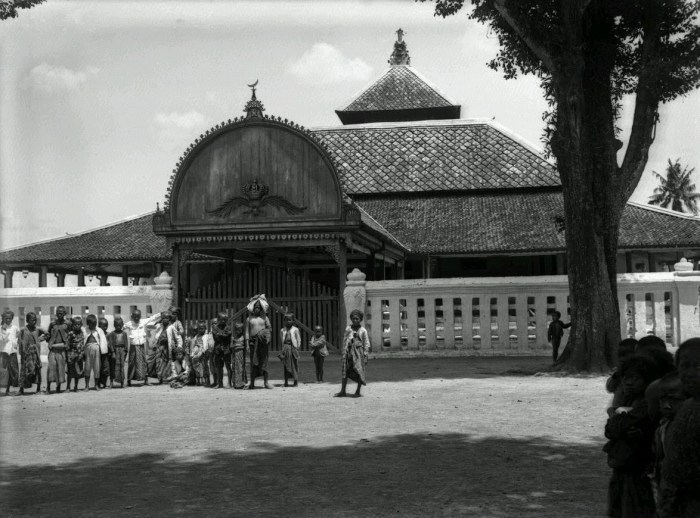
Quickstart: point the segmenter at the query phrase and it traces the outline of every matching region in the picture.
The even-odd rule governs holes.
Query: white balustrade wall
[[[375,352],[390,351],[449,350],[462,351],[466,354],[551,355],[551,346],[546,338],[553,311],[560,311],[564,323],[569,321],[569,289],[567,276],[540,276],[535,277],[485,278],[463,278],[416,280],[369,281],[363,284],[366,291],[365,322]],[[620,308],[622,337],[640,337],[654,333],[673,346],[692,336],[700,336],[700,316],[698,312],[700,272],[622,274],[618,276],[618,293]],[[569,334],[566,330],[562,346],[566,343]]]

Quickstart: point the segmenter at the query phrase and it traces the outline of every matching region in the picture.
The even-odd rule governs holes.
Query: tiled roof
[[[564,213],[562,193],[557,190],[540,191],[515,191],[495,193],[432,194],[413,196],[374,196],[355,200],[360,205],[415,254],[442,253],[487,254],[528,252],[560,252],[565,250],[565,235],[561,228]],[[619,243],[620,248],[647,248],[700,247],[700,219],[683,218],[628,203],[622,218]]]
[[[406,246],[402,243],[375,219],[364,209],[358,205],[358,209],[360,210],[361,222],[369,228],[375,232],[385,237],[389,241],[403,249],[406,249]]]
[[[453,102],[441,93],[414,69],[407,65],[395,65],[386,70],[379,79],[359,94],[343,108],[338,112],[356,112],[416,109],[455,106]]]
[[[560,182],[556,168],[529,145],[491,121],[452,121],[401,123],[384,123],[314,129],[313,134],[325,144],[335,159],[349,195],[392,192],[414,192],[559,186]]]
[[[114,262],[130,260],[170,260],[170,250],[166,249],[165,237],[157,236],[153,233],[152,222],[153,212],[74,235],[23,246],[0,252],[0,264],[27,263],[36,263],[47,262],[52,264],[77,261],[94,262]]]

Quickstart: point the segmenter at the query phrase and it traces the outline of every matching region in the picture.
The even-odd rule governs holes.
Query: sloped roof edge
[[[627,205],[633,206],[641,209],[656,212],[667,215],[683,219],[688,219],[698,221],[700,221],[700,216],[678,212],[673,210],[651,205],[650,204],[632,201],[628,201]]]

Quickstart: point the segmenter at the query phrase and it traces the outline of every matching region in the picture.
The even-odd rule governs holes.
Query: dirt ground
[[[607,397],[603,377],[573,378],[529,375],[546,367],[546,358],[509,358],[377,359],[368,364],[368,384],[361,398],[333,398],[339,383],[339,361],[333,356],[326,362],[326,384],[313,384],[313,364],[305,357],[300,364],[302,382],[298,388],[282,388],[280,363],[271,361],[273,390],[240,391],[189,387],[178,390],[163,386],[0,398],[0,516],[159,516],[163,515],[315,517],[454,516],[493,517],[603,517],[609,471],[601,447]]]

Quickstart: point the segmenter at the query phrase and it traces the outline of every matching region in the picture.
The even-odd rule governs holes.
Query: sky
[[[281,116],[308,127],[341,125],[334,112],[384,72],[398,29],[402,27],[414,67],[462,107],[462,118],[491,118],[539,148],[545,104],[535,78],[524,77],[508,82],[485,64],[498,50],[497,40],[485,27],[467,19],[466,12],[446,19],[433,17],[433,4],[410,0],[376,1],[308,0],[292,1],[48,1],[0,24],[0,249],[79,232],[154,210],[164,199],[168,180],[178,158],[195,137],[219,122],[241,115],[251,91],[245,85],[259,79],[257,94],[270,115]],[[661,120],[645,174],[632,200],[645,202],[657,182],[650,171],[663,172],[669,157],[692,167],[700,166],[700,93],[694,93],[661,108]],[[621,124],[627,128],[632,115],[628,111]]]

